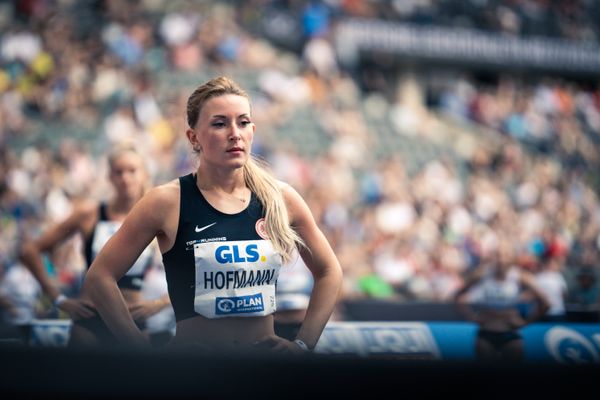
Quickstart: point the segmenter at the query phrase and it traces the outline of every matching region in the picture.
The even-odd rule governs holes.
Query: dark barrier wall
[[[473,349],[476,325],[466,322],[331,321],[327,326],[315,352],[297,357],[272,356],[262,353],[208,354],[189,349],[174,352],[159,349],[149,352],[136,352],[126,348],[113,348],[100,351],[75,352],[63,347],[47,347],[57,337],[65,338],[66,323],[49,319],[45,325],[42,320],[34,331],[39,341],[37,346],[26,346],[6,341],[0,348],[0,398],[122,398],[216,398],[220,399],[277,398],[311,398],[315,396],[337,398],[344,395],[362,396],[366,399],[392,392],[407,398],[476,398],[481,399],[526,398],[575,398],[587,390],[597,390],[597,379],[600,373],[600,324],[568,323],[563,324],[535,323],[523,329],[526,357],[524,363],[488,364],[475,361]]]
[[[341,309],[345,320],[352,321],[460,321],[464,318],[458,313],[457,308],[454,304],[446,303],[423,302],[419,303],[400,303],[387,300],[371,299],[361,299],[359,300],[349,300],[342,303]]]
[[[102,398],[152,399],[156,398],[233,399],[311,399],[315,398],[336,399],[346,395],[353,399],[395,398],[410,399],[518,399],[522,398],[539,399],[583,398],[594,394],[600,370],[596,366],[532,365],[481,364],[424,360],[405,360],[314,355],[294,358],[223,354],[210,356],[198,354],[147,354],[123,351],[76,353],[64,350],[0,349],[0,396],[5,399]]]

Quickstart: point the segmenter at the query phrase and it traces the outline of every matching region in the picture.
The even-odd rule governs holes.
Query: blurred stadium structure
[[[600,1],[487,0],[323,1],[68,1],[31,0],[0,3],[0,205],[1,209],[0,264],[4,278],[19,267],[16,255],[20,240],[67,214],[71,201],[81,194],[106,195],[104,152],[112,142],[133,141],[144,150],[157,185],[193,169],[194,158],[185,140],[185,99],[198,84],[217,74],[229,75],[251,91],[257,128],[255,152],[269,160],[276,174],[303,193],[338,255],[345,272],[345,283],[335,321],[461,321],[450,299],[463,280],[501,240],[510,240],[519,253],[518,266],[536,273],[547,263],[556,262],[568,284],[567,321],[585,342],[592,360],[600,354],[597,331],[577,324],[600,322],[600,204],[598,197],[600,186]],[[74,240],[46,261],[66,290],[74,291],[83,268]],[[35,318],[56,317],[42,297],[38,299]],[[22,292],[36,292],[33,283]]]

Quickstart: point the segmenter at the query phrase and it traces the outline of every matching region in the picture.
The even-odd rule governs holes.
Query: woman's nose
[[[241,139],[240,133],[237,127],[235,125],[231,127],[230,133],[230,137],[228,138],[232,141],[237,141]]]

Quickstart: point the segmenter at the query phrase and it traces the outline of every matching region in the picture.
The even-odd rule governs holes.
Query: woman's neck
[[[233,211],[238,212],[238,204],[247,204],[251,196],[249,190],[244,182],[243,170],[239,169],[226,174],[222,173],[218,174],[208,174],[206,170],[198,169],[196,177],[196,184],[198,188],[203,194],[207,200],[213,204],[217,209],[222,206],[222,210],[227,209],[229,213]],[[233,199],[237,204],[230,209],[231,203],[226,204]]]
[[[238,189],[246,187],[243,171],[241,168],[229,171],[215,171],[199,167],[196,173],[196,182],[200,190],[218,190],[230,193]]]

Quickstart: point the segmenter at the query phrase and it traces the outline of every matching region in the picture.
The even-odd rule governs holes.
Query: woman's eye
[[[251,125],[251,121],[242,121],[241,124],[244,128],[245,127],[249,125],[250,123]]]
[[[213,122],[212,125],[214,127],[220,128],[225,126],[226,125],[222,122]]]

